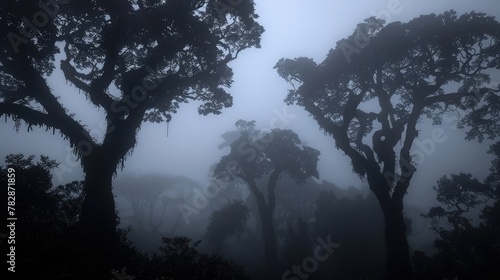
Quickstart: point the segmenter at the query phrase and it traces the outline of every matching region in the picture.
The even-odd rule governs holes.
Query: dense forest
[[[242,96],[232,90],[234,65],[243,53],[261,48],[266,32],[253,0],[223,0],[24,1],[8,0],[0,4],[1,33],[0,74],[0,114],[18,133],[21,128],[34,135],[50,130],[70,145],[68,157],[74,157],[83,174],[79,180],[63,182],[55,177],[62,162],[44,151],[16,153],[2,149],[5,158],[0,169],[6,228],[0,232],[0,241],[10,279],[160,279],[281,279],[285,280],[322,279],[500,279],[500,33],[500,24],[495,16],[471,10],[463,14],[451,9],[444,12],[420,15],[405,21],[392,21],[375,16],[367,17],[319,59],[302,56],[274,60],[275,77],[286,84],[283,105],[301,109],[330,142],[328,148],[314,146],[306,132],[285,126],[294,115],[281,111],[269,120],[269,127],[242,116],[230,120],[235,125],[218,136],[219,144],[204,147],[217,157],[206,169],[207,177],[200,183],[199,175],[188,169],[189,177],[168,172],[122,173],[139,142],[138,132],[147,124],[167,124],[176,121],[189,128],[189,119],[178,114],[185,103],[196,104],[200,116],[222,115]],[[489,148],[478,157],[489,159],[483,175],[467,170],[443,174],[428,187],[416,184],[420,169],[444,170],[428,158],[444,145],[451,146],[457,141],[445,131],[451,122],[466,140]],[[324,179],[324,150],[339,150],[353,174],[362,182],[361,186],[343,185]],[[90,110],[98,109],[102,134],[96,137],[94,129],[79,119],[63,100],[68,96]],[[433,189],[429,202],[408,199],[410,191],[420,188]],[[73,90],[62,95],[52,81],[55,74]],[[448,156],[450,164],[467,151],[458,148]],[[174,163],[186,160],[178,155],[167,159]],[[206,145],[201,135],[195,145]],[[152,160],[141,164],[156,167]],[[261,112],[256,104],[254,117]]]
[[[121,222],[110,258],[99,258],[98,253],[83,245],[78,220],[85,194],[82,181],[75,181],[65,185],[53,186],[51,171],[59,164],[45,156],[37,160],[32,156],[17,154],[6,157],[7,167],[1,167],[2,184],[7,184],[8,168],[14,168],[17,176],[16,209],[22,218],[16,225],[16,238],[21,241],[16,247],[16,254],[23,257],[17,270],[19,274],[36,269],[42,279],[86,279],[98,276],[102,269],[121,275],[129,275],[139,279],[266,279],[267,266],[264,261],[264,238],[258,214],[258,205],[241,181],[234,180],[209,203],[203,211],[195,213],[187,223],[179,209],[192,201],[196,193],[205,191],[195,182],[185,177],[174,178],[158,175],[130,176],[116,183],[115,190]],[[340,188],[331,183],[311,180],[298,184],[291,178],[283,178],[276,189],[277,203],[273,218],[278,256],[275,266],[282,279],[387,279],[385,267],[386,255],[383,214],[376,198],[368,189]],[[500,142],[492,146],[490,152],[495,155],[488,178],[482,182],[466,173],[443,175],[433,188],[440,204],[423,213],[405,219],[407,237],[418,236],[426,226],[435,232],[433,244],[435,249],[432,254],[415,249],[411,253],[416,279],[496,279],[499,275],[500,226],[498,218],[500,210],[500,194],[498,190],[500,167]],[[266,186],[265,179],[257,180],[258,186]]]

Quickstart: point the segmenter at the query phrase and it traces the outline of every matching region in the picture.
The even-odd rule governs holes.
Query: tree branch
[[[469,92],[452,92],[454,93],[450,93],[439,95],[437,95],[425,98],[422,104],[423,106],[427,107],[440,102],[448,104],[452,103],[456,104],[460,104],[461,100],[461,98],[470,96],[474,96],[476,94]]]
[[[91,139],[87,139],[82,132],[81,127],[79,124],[73,121],[69,122],[57,118],[49,114],[43,113],[25,106],[20,105],[12,103],[6,103],[2,102],[0,105],[0,115],[15,116],[27,122],[29,126],[45,126],[49,128],[59,129],[63,135],[69,138],[71,145],[77,145],[81,141],[87,140],[91,142]]]
[[[19,66],[24,69],[23,78],[23,82],[27,85],[26,89],[27,95],[33,98],[40,103],[47,113],[45,114],[27,107],[12,103],[2,103],[2,108],[0,114],[16,115],[30,124],[44,125],[48,127],[59,129],[69,139],[72,146],[76,145],[82,141],[87,141],[94,145],[94,141],[89,137],[87,132],[81,125],[66,114],[65,110],[52,93],[46,81],[28,60],[20,57],[18,61]]]
[[[396,184],[392,197],[393,201],[402,202],[403,199],[409,186],[410,181],[416,169],[411,163],[411,159],[410,150],[415,138],[417,137],[417,133],[416,126],[421,113],[423,109],[420,105],[415,105],[409,117],[407,125],[405,138],[403,146],[400,151],[400,156],[399,163],[401,170],[401,175]]]
[[[275,191],[277,183],[277,182],[282,171],[279,169],[275,169],[271,174],[269,179],[267,188],[268,190],[268,211],[273,211],[275,207],[276,201]]]

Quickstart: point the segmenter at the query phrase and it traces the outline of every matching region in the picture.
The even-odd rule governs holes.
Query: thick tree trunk
[[[112,178],[118,164],[136,143],[136,132],[140,127],[146,107],[136,107],[130,114],[126,121],[120,120],[115,116],[108,116],[108,130],[103,141],[102,145],[93,144],[92,149],[84,155],[82,155],[82,159],[85,175],[84,187],[86,196],[82,206],[82,210],[80,218],[80,223],[84,231],[92,236],[96,243],[112,249],[116,236],[119,220],[116,211],[114,197],[112,191]]]
[[[83,203],[80,218],[80,224],[85,234],[93,240],[93,243],[101,248],[112,246],[116,236],[116,230],[118,223],[118,218],[116,212],[114,199],[112,191],[112,176],[116,166],[112,166],[106,161],[97,160],[100,156],[93,154],[94,159],[86,162],[84,187],[85,193],[85,199]]]
[[[414,279],[409,247],[406,235],[407,230],[404,218],[402,197],[395,197],[390,195],[391,191],[390,185],[384,175],[373,171],[376,168],[366,168],[372,172],[367,172],[367,178],[371,189],[377,198],[384,215],[385,225],[386,255],[387,253],[386,262],[387,279],[391,280]]]
[[[406,236],[406,227],[404,219],[402,203],[393,203],[395,204],[388,207],[384,207],[385,225],[385,234],[387,254],[387,262],[386,266],[388,278],[389,280],[414,279],[411,262],[408,242]]]

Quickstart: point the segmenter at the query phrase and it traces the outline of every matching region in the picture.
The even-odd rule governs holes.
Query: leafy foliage
[[[40,102],[40,98],[29,93],[31,74],[21,72],[12,64],[21,61],[25,64],[32,64],[27,59],[34,58],[32,66],[41,74],[50,75],[55,66],[54,57],[61,50],[56,44],[62,41],[65,57],[61,63],[65,78],[85,94],[94,105],[104,107],[107,112],[111,111],[112,96],[108,91],[111,81],[122,92],[121,97],[129,95],[133,87],[144,84],[145,88],[153,88],[156,82],[169,85],[155,92],[149,92],[147,99],[149,112],[145,116],[146,120],[157,122],[165,119],[166,111],[174,111],[180,103],[195,99],[203,101],[199,109],[200,114],[216,113],[232,104],[231,96],[221,86],[230,86],[232,73],[226,63],[235,58],[241,50],[260,46],[260,38],[263,28],[255,20],[259,17],[255,13],[253,1],[245,1],[231,11],[222,9],[215,1],[125,1],[119,5],[88,0],[77,3],[71,2],[51,7],[57,16],[51,17],[45,25],[36,29],[32,37],[20,41],[12,39],[13,34],[23,37],[20,32],[24,27],[20,19],[25,15],[33,15],[41,9],[36,1],[5,1],[1,12],[3,23],[2,49],[6,50],[1,59],[2,65],[1,72],[5,82],[0,92],[6,99],[19,101],[26,98]],[[155,73],[150,78],[146,74],[146,67],[152,68]],[[41,101],[43,108],[48,104]]]
[[[0,167],[1,180],[4,185],[7,185],[7,168],[14,168],[16,181],[14,186],[16,189],[16,213],[23,216],[18,222],[20,225],[18,233],[25,238],[35,238],[43,230],[45,234],[52,233],[59,233],[77,224],[80,207],[83,201],[84,195],[82,188],[82,182],[78,181],[74,181],[67,184],[54,187],[52,183],[52,178],[51,171],[58,166],[57,162],[43,155],[38,162],[34,162],[35,157],[33,155],[26,157],[22,154],[10,154],[5,157],[6,168]]]
[[[353,35],[338,42],[337,47],[331,50],[324,62],[317,64],[309,58],[280,59],[275,66],[279,75],[294,86],[286,98],[287,103],[300,105],[312,114],[322,129],[336,140],[336,145],[351,158],[354,171],[364,177],[368,169],[375,169],[379,162],[383,164],[383,173],[390,172],[395,175],[398,168],[407,179],[412,173],[411,158],[409,152],[410,146],[417,134],[414,129],[419,119],[423,116],[431,119],[437,124],[441,122],[443,114],[457,110],[467,110],[468,115],[461,121],[471,129],[468,133],[469,138],[477,137],[481,140],[484,134],[493,137],[499,131],[495,125],[498,121],[498,116],[495,112],[499,90],[492,81],[487,69],[499,69],[499,24],[493,17],[473,12],[459,16],[452,10],[439,15],[423,15],[407,23],[395,22],[384,25],[372,17],[359,25]],[[398,162],[394,150],[404,134],[406,138],[398,156],[402,162]],[[445,92],[445,86],[458,82],[458,90]],[[361,35],[363,48],[356,48],[353,44],[359,45]],[[376,103],[380,109],[372,110]],[[372,142],[367,141],[371,134]]]
[[[440,218],[446,217],[449,224],[453,226],[453,229],[457,231],[462,230],[467,230],[472,228],[469,218],[463,217],[463,214],[468,212],[472,209],[484,203],[486,198],[484,195],[488,189],[488,186],[480,182],[469,174],[459,173],[458,175],[452,174],[451,177],[443,176],[437,181],[438,185],[433,187],[437,194],[437,200],[447,208],[445,209],[439,206],[431,208],[428,214],[422,216],[429,219],[434,231],[439,232],[445,231],[443,228],[436,228],[440,223]]]
[[[98,1],[94,0],[49,2],[9,0],[2,2],[0,9],[0,49],[0,116],[11,117],[19,130],[21,119],[28,125],[28,131],[37,126],[59,131],[80,158],[86,177],[84,181],[86,194],[80,217],[90,235],[104,240],[116,230],[116,216],[111,183],[117,168],[136,145],[138,130],[143,122],[168,122],[181,104],[190,101],[200,101],[198,112],[203,115],[220,114],[222,109],[232,106],[232,97],[227,91],[232,82],[232,70],[228,65],[243,50],[260,46],[260,37],[264,30],[258,22],[253,0],[245,1],[229,9],[221,9],[219,1],[211,0],[184,1],[180,0],[150,0]],[[76,88],[70,95],[83,97],[90,103],[88,108],[104,111],[104,138],[99,140],[91,137],[88,128],[75,117],[58,98],[59,94],[48,83],[55,66],[55,56],[62,54],[59,67],[66,81]]]
[[[457,175],[445,176],[438,180],[438,186],[433,188],[437,193],[437,199],[445,208],[439,206],[431,208],[428,213],[424,215],[431,223],[431,228],[439,237],[433,242],[438,252],[430,258],[423,253],[416,251],[413,257],[416,269],[421,279],[440,279],[456,275],[460,279],[495,279],[500,276],[497,265],[500,260],[500,225],[498,221],[500,210],[500,197],[497,192],[498,186],[494,179],[499,170],[498,161],[500,154],[495,152],[500,142],[498,142],[491,146],[490,152],[496,155],[490,169],[491,173],[484,182],[480,182],[470,174],[461,173]],[[471,224],[471,211],[480,211],[480,225]],[[447,225],[443,223],[442,218],[446,218]]]
[[[172,238],[162,238],[163,245],[160,249],[160,254],[153,255],[150,264],[145,270],[144,279],[157,279],[158,276],[168,277],[175,280],[180,279],[207,280],[212,279],[232,280],[241,279],[250,279],[244,273],[242,268],[216,255],[208,255],[197,250],[200,241],[194,242],[190,239],[186,237],[176,237]]]
[[[114,260],[107,260],[99,257],[91,246],[86,246],[82,241],[81,229],[77,223],[84,197],[82,181],[74,181],[64,185],[53,187],[51,171],[58,166],[57,162],[42,155],[37,163],[34,155],[26,157],[22,154],[11,154],[5,157],[6,167],[0,167],[1,183],[7,185],[7,170],[12,167],[15,171],[16,204],[15,209],[17,219],[16,224],[16,239],[20,241],[16,243],[17,254],[25,257],[25,262],[22,262],[17,270],[19,274],[35,271],[40,279],[52,279],[64,275],[73,279],[82,279],[86,277],[99,277],[100,273],[108,273],[113,264],[129,265],[126,261],[137,257],[138,253],[124,238],[126,230],[118,230],[117,235],[120,239],[115,243],[110,241],[109,245],[113,247]]]

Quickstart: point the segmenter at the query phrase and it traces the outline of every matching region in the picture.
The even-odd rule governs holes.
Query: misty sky
[[[144,124],[138,136],[138,144],[125,163],[124,173],[162,173],[187,176],[202,184],[206,184],[210,166],[228,151],[216,148],[222,141],[221,134],[234,128],[234,123],[239,119],[256,120],[258,128],[267,129],[276,126],[294,130],[308,145],[321,151],[319,167],[321,180],[328,180],[341,187],[365,185],[351,170],[349,160],[335,149],[333,140],[323,134],[314,120],[300,107],[284,105],[283,100],[290,87],[277,73],[273,66],[282,57],[292,58],[302,56],[311,57],[318,63],[324,59],[329,49],[334,48],[336,42],[352,33],[356,25],[368,17],[378,15],[389,21],[407,21],[422,14],[437,13],[452,9],[460,14],[474,10],[500,17],[500,7],[495,0],[469,1],[426,1],[418,0],[385,1],[283,0],[255,0],[259,21],[266,30],[262,38],[262,48],[241,52],[238,59],[230,64],[234,72],[234,83],[229,92],[234,96],[234,107],[223,110],[222,115],[198,116],[197,103],[183,104],[170,123],[168,139],[166,124]],[[449,121],[440,126],[447,138],[445,142],[436,144],[436,150],[423,158],[410,187],[410,197],[420,200],[411,204],[426,204],[428,200],[423,197],[432,193],[431,188],[441,175],[463,171],[473,173],[481,180],[486,176],[491,158],[485,154],[490,142],[481,144],[465,141],[463,131],[453,129],[454,122]],[[12,153],[45,154],[61,162],[67,172],[55,174],[56,184],[83,178],[82,170],[69,151],[69,143],[50,131],[36,127],[28,135],[26,126],[22,125],[19,134],[14,131],[14,123],[10,120],[0,124],[1,142],[0,156],[2,164],[6,155]],[[77,94],[75,88],[65,84],[60,72],[56,71],[51,78],[51,86],[60,97],[61,102],[82,121],[96,138],[103,137],[105,132],[102,127],[104,113],[91,106],[82,95]],[[429,139],[434,128],[421,122],[419,140]],[[398,13],[389,14],[388,9],[391,5]]]

